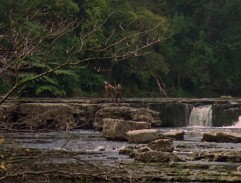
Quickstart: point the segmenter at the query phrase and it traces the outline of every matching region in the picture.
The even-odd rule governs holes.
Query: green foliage
[[[98,28],[97,32],[87,38],[84,46],[85,50],[70,58],[73,62],[90,56],[92,52],[88,48],[92,47],[101,48],[107,43],[112,43],[125,37],[160,24],[158,28],[143,37],[138,36],[134,38],[141,45],[147,42],[147,37],[157,38],[170,35],[169,39],[143,50],[151,53],[142,57],[128,59],[124,62],[117,62],[111,59],[107,60],[97,60],[88,64],[88,68],[63,68],[39,79],[21,88],[20,95],[25,96],[103,96],[103,80],[122,83],[125,96],[160,96],[157,86],[153,77],[157,76],[163,79],[170,96],[178,97],[187,96],[196,96],[201,97],[227,95],[240,96],[241,86],[241,51],[241,26],[240,22],[241,16],[241,0],[224,1],[216,0],[211,1],[207,0],[198,1],[190,0],[154,0],[150,1],[142,0],[135,0],[131,1],[125,0],[55,0],[51,1],[43,0],[34,0],[30,1],[22,0],[15,1],[11,0],[2,0],[0,4],[0,35],[12,24],[8,18],[9,10],[13,10],[12,18],[19,23],[15,29],[23,38],[25,30],[30,30],[30,38],[35,38],[51,31],[40,23],[45,19],[52,23],[59,17],[73,17],[81,21],[80,27],[56,40],[50,51],[48,49],[54,38],[51,37],[40,43],[40,48],[37,53],[24,58],[26,62],[30,63],[34,67],[21,70],[19,74],[21,83],[65,62],[69,58],[67,51],[74,45],[81,46],[80,37]],[[39,10],[42,16],[19,16],[18,13],[27,9]],[[113,47],[113,51],[120,50],[124,53],[134,47],[125,47],[127,42]],[[0,94],[4,94],[10,86],[1,78],[0,83]],[[12,48],[18,47],[10,42],[0,40],[0,44]],[[105,70],[105,72],[96,72],[95,66]],[[112,55],[109,51],[106,55]]]

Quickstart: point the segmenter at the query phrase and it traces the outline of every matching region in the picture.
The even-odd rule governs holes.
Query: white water
[[[194,107],[191,112],[189,119],[189,126],[197,126],[208,127],[212,127],[212,107],[211,105],[208,105],[204,106]]]
[[[226,127],[227,128],[241,128],[241,116],[239,116],[239,120],[237,122],[236,121],[234,125]]]

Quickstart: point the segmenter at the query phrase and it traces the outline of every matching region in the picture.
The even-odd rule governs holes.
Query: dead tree
[[[7,29],[0,24],[0,76],[4,81],[8,82],[11,87],[9,91],[4,95],[0,101],[0,105],[11,95],[29,82],[34,81],[42,77],[65,67],[72,67],[77,66],[82,68],[86,68],[90,62],[95,62],[96,60],[103,61],[110,59],[118,62],[129,58],[142,56],[150,53],[152,46],[168,38],[170,35],[167,31],[166,26],[161,35],[152,38],[148,35],[164,24],[162,22],[158,22],[145,28],[141,25],[139,25],[138,30],[131,34],[126,35],[126,34],[117,40],[113,38],[116,30],[124,32],[126,31],[124,25],[121,25],[112,31],[112,33],[106,39],[104,44],[90,47],[88,44],[89,40],[104,26],[109,19],[111,15],[106,18],[101,24],[93,25],[92,29],[88,32],[81,32],[78,36],[78,41],[74,43],[63,51],[67,54],[67,59],[60,62],[54,66],[50,64],[52,52],[55,47],[58,40],[72,31],[81,26],[81,21],[73,18],[66,18],[58,14],[52,14],[44,8],[34,7],[36,8],[29,7],[22,11],[14,12],[10,12],[8,16],[10,24]],[[22,79],[20,77],[22,70],[34,68],[35,64],[30,58],[36,55],[45,66],[45,71],[30,78]],[[25,25],[32,21],[37,25],[36,30],[30,26],[27,29]],[[79,53],[89,52],[87,57],[78,57],[79,59],[74,59]]]

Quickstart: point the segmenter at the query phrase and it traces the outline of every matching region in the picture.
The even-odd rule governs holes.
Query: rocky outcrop
[[[241,143],[241,135],[240,133],[228,132],[223,132],[213,131],[215,132],[203,133],[201,136],[201,141],[212,142],[231,143]]]
[[[171,130],[173,131],[169,131],[164,133],[160,133],[159,136],[162,138],[170,138],[174,140],[184,140],[184,138],[185,132],[182,130]]]
[[[122,106],[115,106],[111,107],[105,107],[97,111],[95,115],[94,126],[94,127],[98,129],[102,129],[103,125],[103,119],[108,118],[114,119],[118,119],[130,121],[137,121],[135,122],[142,121],[147,122],[151,124],[153,126],[159,126],[161,125],[161,121],[159,115],[159,113],[155,111],[146,109],[144,108],[137,108]]]
[[[18,111],[18,115],[21,116],[19,121],[17,122],[23,123],[28,127],[32,129],[60,129],[65,130],[70,129],[76,127],[75,119],[74,118],[73,113],[75,113],[74,109],[70,106],[67,104],[42,103],[22,103],[24,104],[20,104],[17,110]]]
[[[103,131],[102,133],[104,138],[119,140],[127,140],[127,132],[132,130],[145,129],[151,128],[151,124],[146,122],[135,122],[135,121],[115,119],[114,119],[107,118],[103,119]]]
[[[212,120],[212,126],[216,127],[223,126],[231,126],[235,123],[234,122],[238,121],[239,117],[240,115],[241,117],[241,104],[236,102],[226,102],[228,103],[220,104],[217,103],[212,106],[213,119]]]
[[[135,130],[127,132],[127,139],[129,143],[144,143],[153,142],[151,141],[155,140],[159,138],[159,131],[156,129],[144,129],[140,130]]]
[[[147,151],[149,152],[144,152],[135,154],[134,156],[135,160],[137,160],[143,162],[156,162],[154,163],[160,162],[158,163],[163,162],[176,162],[180,161],[180,157],[179,159],[175,154],[167,152],[155,151]]]
[[[92,129],[95,117],[95,113],[104,106],[96,104],[86,103],[72,103],[71,106],[76,110],[73,110],[73,115],[76,122],[76,124],[78,128],[87,129]]]
[[[155,103],[150,105],[150,109],[160,112],[160,117],[162,120],[162,126],[165,127],[179,127],[188,126],[189,122],[189,117],[193,106],[192,104],[177,102],[169,102],[165,103]]]
[[[148,144],[147,143],[147,147],[154,151],[170,152],[173,152],[174,150],[174,148],[173,141],[169,139],[160,139],[153,141]]]
[[[206,151],[196,152],[192,154],[193,158],[194,161],[201,160],[213,161],[218,162],[226,162],[241,163],[241,151],[226,150],[224,151],[209,151],[211,152]]]
[[[154,163],[161,162],[174,162],[181,161],[181,160],[177,155],[173,153],[174,148],[173,141],[170,139],[158,139],[147,144],[137,145],[132,145],[119,149],[119,153],[128,155],[138,161],[145,162],[156,162]]]
[[[64,122],[62,125],[55,125],[53,121],[57,121],[54,116],[56,114],[56,118],[59,119],[63,117],[53,112],[48,113],[52,113],[52,117],[41,114],[47,112],[50,105],[54,104],[63,108],[63,113],[69,114],[69,116],[63,118],[64,120],[69,117],[73,123],[73,128],[94,128],[101,129],[103,126],[103,119],[106,118],[120,119],[136,121],[144,121],[152,123],[152,126],[171,127],[183,127],[189,125],[189,117],[193,107],[208,105],[212,106],[212,126],[231,126],[237,121],[239,116],[241,116],[241,98],[227,98],[205,99],[166,98],[147,98],[125,99],[125,103],[104,103],[104,99],[92,98],[38,98],[10,98],[5,103],[1,104],[0,109],[1,113],[0,118],[2,129],[6,126],[17,127],[17,129],[29,129],[31,124],[29,123],[24,126],[24,118],[29,119],[32,117],[25,112],[24,111],[23,106],[34,106],[36,109],[38,104],[44,111],[40,110],[40,115],[33,116],[37,118],[40,116],[43,123],[42,127],[48,127],[52,129],[64,129],[68,128]],[[41,127],[41,125],[36,125],[36,127]],[[44,116],[48,117],[44,120]],[[70,124],[70,129],[72,128]]]

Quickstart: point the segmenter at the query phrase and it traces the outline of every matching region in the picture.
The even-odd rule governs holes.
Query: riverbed
[[[6,149],[12,149],[14,153],[18,149],[23,149],[32,153],[34,149],[42,153],[51,153],[40,161],[35,162],[39,164],[51,163],[56,164],[73,164],[81,160],[81,161],[88,162],[88,164],[102,166],[110,166],[115,167],[121,163],[129,165],[136,162],[128,156],[119,154],[119,149],[130,144],[124,141],[111,141],[103,138],[101,132],[90,130],[75,130],[71,131],[61,131],[39,132],[11,132],[1,131],[1,135],[2,143],[0,148],[2,153]],[[200,141],[201,133],[205,132],[209,132],[213,130],[237,132],[241,133],[241,129],[237,128],[223,127],[224,128],[202,127],[186,127],[182,128],[159,128],[160,132],[165,132],[173,130],[185,130],[184,141],[174,141],[175,148],[174,153],[178,155],[184,161],[176,164],[172,163],[157,166],[163,166],[162,171],[168,167],[167,171],[174,171],[171,175],[165,173],[166,178],[159,179],[163,181],[174,182],[184,182],[187,180],[192,179],[196,182],[216,182],[215,176],[218,176],[220,171],[226,175],[220,175],[220,177],[227,176],[226,173],[231,175],[230,171],[234,173],[232,181],[227,181],[230,179],[223,178],[223,182],[235,182],[240,179],[241,181],[241,173],[236,172],[237,167],[241,166],[241,162],[217,162],[209,161],[204,159],[195,161],[191,158],[192,154],[196,152],[206,151],[210,152],[219,150],[222,151],[241,151],[241,143],[225,143],[203,142]],[[189,171],[200,172],[200,176],[203,172],[205,176],[213,176],[212,173],[217,171],[214,177],[198,179],[193,175],[188,177],[175,179],[175,177],[181,176],[175,171],[181,166],[183,170],[187,169],[185,175]],[[139,168],[139,172],[152,170],[156,172],[156,165],[145,165],[141,164]],[[71,155],[57,156],[50,154],[55,154],[57,152],[65,153],[67,154],[71,153]]]

